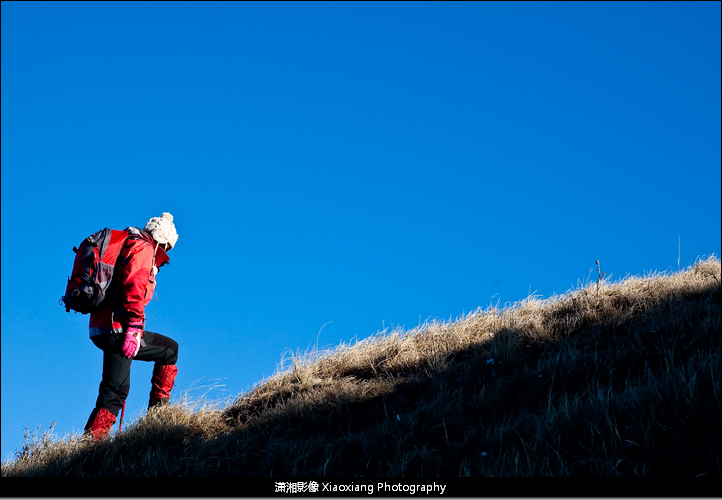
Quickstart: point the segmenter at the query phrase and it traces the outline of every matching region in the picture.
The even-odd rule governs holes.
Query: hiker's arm
[[[153,249],[150,245],[136,244],[128,248],[122,280],[122,305],[124,309],[127,325],[142,325],[144,320],[144,308],[149,296],[153,293],[154,285],[151,281],[151,270],[153,259]]]

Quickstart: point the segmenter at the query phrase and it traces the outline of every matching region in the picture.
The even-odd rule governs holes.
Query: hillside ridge
[[[291,367],[264,380],[224,409],[186,400],[149,412],[113,438],[96,444],[75,436],[60,440],[47,436],[29,443],[12,462],[3,463],[1,476],[377,476],[720,476],[720,261],[712,256],[680,272],[608,281],[602,277],[576,290],[543,300],[533,296],[508,308],[481,309],[448,323],[431,322],[409,331],[385,331],[367,339],[323,353],[311,352],[293,359]]]

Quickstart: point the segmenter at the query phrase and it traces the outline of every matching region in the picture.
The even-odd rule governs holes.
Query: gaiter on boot
[[[159,405],[169,404],[170,396],[178,370],[176,365],[160,365],[156,364],[153,371],[153,375],[151,380],[152,388],[150,394],[149,405],[149,409]]]
[[[116,421],[116,416],[108,410],[104,408],[94,408],[84,429],[84,434],[91,437],[96,441],[100,441],[109,434],[110,430]]]

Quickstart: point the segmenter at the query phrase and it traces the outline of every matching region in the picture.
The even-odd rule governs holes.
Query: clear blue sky
[[[57,435],[80,431],[95,403],[103,354],[88,340],[87,316],[68,314],[58,303],[72,265],[72,247],[97,229],[138,226],[167,210],[174,215],[180,240],[158,277],[158,299],[147,306],[147,328],[174,337],[180,345],[175,395],[197,386],[225,384],[208,392],[208,398],[236,397],[275,372],[283,354],[363,339],[387,327],[413,328],[427,320],[450,320],[479,308],[521,301],[531,293],[546,297],[565,292],[596,273],[595,258],[612,278],[676,269],[680,242],[682,267],[720,251],[720,2],[450,3],[2,2],[2,459],[21,447],[24,426],[46,428],[55,420]],[[134,362],[125,419],[137,419],[147,405],[151,364]]]

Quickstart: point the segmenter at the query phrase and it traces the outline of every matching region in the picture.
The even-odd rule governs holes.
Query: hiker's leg
[[[126,357],[122,352],[122,344],[114,334],[93,337],[92,339],[96,346],[103,350],[103,374],[99,389],[99,394],[96,404],[96,408],[105,408],[116,416],[119,412],[128,395],[130,387],[130,373],[132,360]]]
[[[145,331],[143,339],[146,346],[140,349],[135,359],[155,362],[151,383],[152,385],[149,402],[149,409],[160,404],[167,404],[170,399],[170,395],[177,373],[178,344],[172,339],[163,335],[153,332]]]
[[[92,340],[97,347],[103,350],[103,372],[95,407],[84,430],[89,431],[97,438],[108,433],[113,424],[128,395],[130,387],[130,371],[132,360],[125,357],[121,351],[122,345],[114,334],[94,336]]]
[[[151,361],[163,365],[175,365],[178,357],[178,343],[169,337],[153,332],[145,331],[143,338],[146,347],[141,347],[134,359],[141,361]]]

